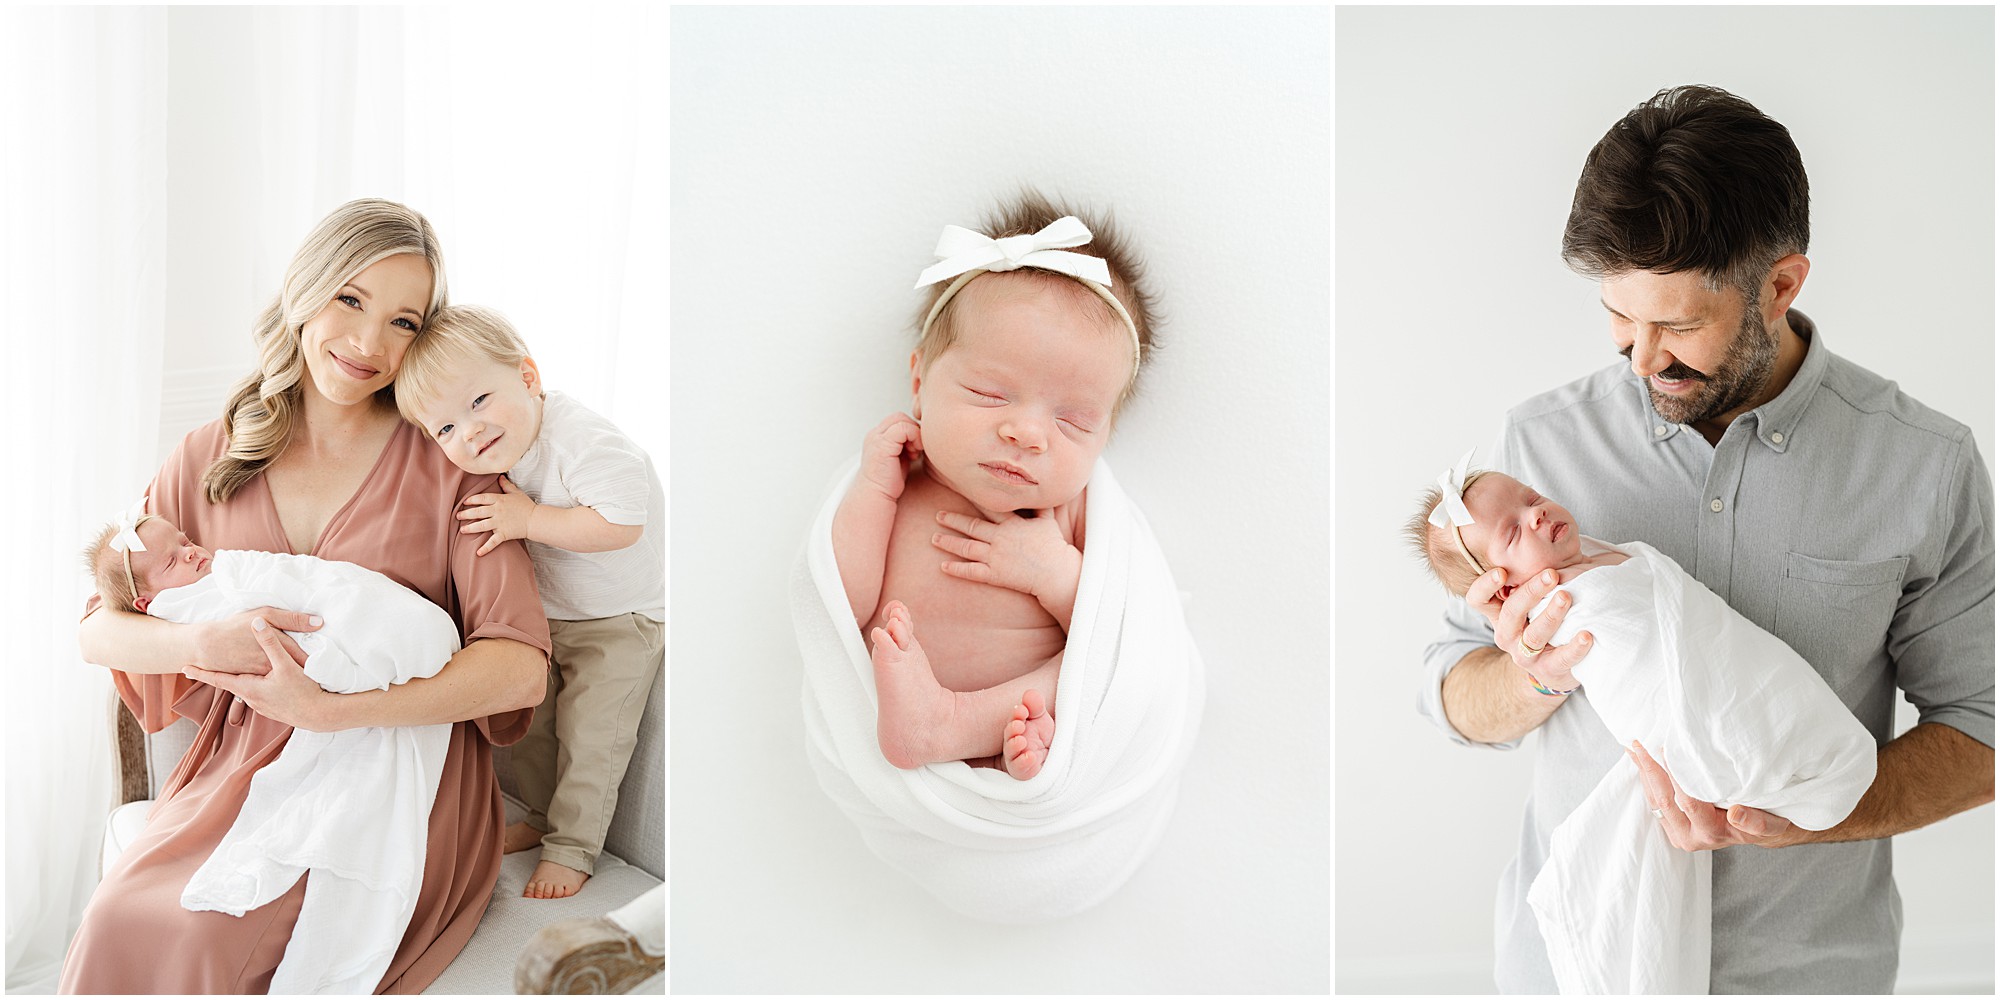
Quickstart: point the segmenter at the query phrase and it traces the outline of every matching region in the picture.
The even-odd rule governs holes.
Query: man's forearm
[[[1488,647],[1466,654],[1445,676],[1441,692],[1445,714],[1452,727],[1468,739],[1492,744],[1517,740],[1543,723],[1567,699],[1563,696],[1548,696],[1535,691],[1526,675],[1514,665],[1512,658],[1498,648]]]
[[[1798,831],[1801,843],[1836,842],[1877,839],[1907,832],[1994,800],[1994,750],[1953,727],[1936,723],[1922,723],[1879,749],[1876,779],[1846,820],[1824,831]]]

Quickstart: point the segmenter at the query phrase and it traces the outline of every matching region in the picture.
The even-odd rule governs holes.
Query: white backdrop
[[[672,987],[677,992],[1324,992],[1328,987],[1326,489],[1328,13],[1323,9],[1017,8],[677,9],[673,17],[674,519]],[[1211,697],[1177,812],[1156,855],[1106,905],[1077,917],[1025,928],[990,925],[954,916],[876,859],[818,787],[805,761],[798,658],[787,611],[787,576],[829,476],[884,414],[907,405],[914,280],[944,223],[975,224],[988,203],[1024,182],[1114,209],[1137,238],[1162,296],[1164,345],[1106,455],[1160,537],[1209,668]]]
[[[1812,272],[1798,301],[1837,352],[1899,383],[1913,396],[1972,427],[1989,470],[1994,462],[1993,23],[1992,8],[1341,8],[1336,19],[1336,449],[1339,461],[1336,661],[1343,676],[1372,679],[1336,703],[1336,988],[1356,992],[1491,992],[1493,890],[1516,839],[1534,752],[1488,753],[1453,746],[1414,711],[1420,650],[1437,633],[1443,597],[1396,537],[1418,491],[1469,446],[1487,446],[1508,406],[1616,360],[1594,282],[1569,274],[1559,259],[1560,233],[1586,152],[1622,114],[1664,86],[1702,81],[1733,90],[1791,129],[1813,187]],[[1994,812],[1989,806],[1898,839],[1896,869],[1906,907],[1900,989],[1992,992]]]
[[[8,682],[23,710],[9,722],[7,748],[7,984],[10,992],[50,991],[83,901],[95,883],[100,823],[115,788],[108,738],[110,686],[106,672],[77,658],[74,621],[90,586],[77,557],[88,531],[136,499],[168,450],[191,427],[218,417],[228,389],[255,365],[249,329],[309,228],[339,203],[362,195],[399,199],[425,213],[440,233],[453,302],[488,304],[508,314],[531,344],[549,383],[609,415],[649,451],[666,479],[665,258],[664,13],[583,9],[558,17],[470,8],[10,8],[3,22],[4,195],[6,352],[16,376],[6,410],[28,477],[7,492],[6,519],[27,541],[7,586]]]

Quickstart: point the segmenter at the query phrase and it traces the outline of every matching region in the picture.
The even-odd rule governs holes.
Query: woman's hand
[[[318,616],[268,607],[251,610],[216,621],[196,624],[195,662],[205,673],[263,675],[270,670],[270,660],[253,629],[253,622],[259,618],[285,631],[308,632],[319,630],[322,623]],[[303,663],[306,655],[289,636],[275,632],[278,643],[292,655],[294,663]]]
[[[1571,672],[1590,650],[1593,638],[1588,631],[1579,632],[1571,642],[1556,646],[1548,645],[1550,638],[1557,632],[1571,604],[1567,592],[1557,593],[1540,617],[1530,622],[1528,614],[1560,581],[1555,570],[1546,570],[1504,595],[1506,570],[1495,568],[1478,577],[1468,589],[1465,599],[1470,607],[1487,618],[1495,630],[1495,646],[1508,653],[1516,665],[1546,687],[1558,691],[1569,691],[1578,685]]]
[[[306,659],[300,648],[262,616],[254,616],[248,631],[264,659],[266,670],[260,674],[247,672],[229,673],[190,666],[183,672],[190,678],[234,694],[261,715],[296,728],[312,731],[331,731],[342,727],[334,722],[334,701],[338,696],[327,693],[305,674],[302,665]]]

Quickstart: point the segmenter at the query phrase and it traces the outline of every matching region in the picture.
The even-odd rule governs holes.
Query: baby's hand
[[[1042,599],[1073,591],[1081,571],[1082,553],[1065,539],[1051,510],[1040,510],[1033,519],[1010,513],[997,523],[950,511],[938,511],[937,522],[958,534],[933,534],[933,546],[966,561],[945,562],[941,569],[950,576],[1014,590]]]
[[[456,515],[459,520],[474,522],[460,526],[460,534],[488,531],[493,533],[474,554],[483,556],[505,540],[529,538],[529,525],[537,505],[517,486],[504,476],[500,480],[503,492],[499,494],[483,493],[466,498],[465,505]]]
[[[905,487],[909,466],[922,451],[920,425],[907,414],[899,412],[888,416],[865,436],[860,471],[861,478],[892,501],[898,500]]]

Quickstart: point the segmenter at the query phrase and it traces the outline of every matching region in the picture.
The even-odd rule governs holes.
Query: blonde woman
[[[398,415],[391,386],[404,355],[447,294],[436,235],[422,215],[390,201],[360,200],[339,207],[315,228],[288,266],[278,298],[256,324],[260,368],[240,385],[221,419],[188,434],[149,488],[149,510],[176,523],[200,545],[310,554],[365,565],[413,588],[454,616],[465,645],[437,675],[377,692],[329,694],[303,674],[299,649],[277,630],[312,630],[312,615],[265,609],[216,623],[180,625],[91,603],[78,632],[85,659],[110,666],[118,694],[149,732],[186,717],[199,727],[193,746],[161,790],[144,835],[106,872],[68,952],[61,983],[63,993],[265,993],[286,949],[309,879],[241,917],[182,909],[181,892],[240,811],[252,775],[277,756],[292,731],[455,723],[432,815],[423,884],[414,916],[376,992],[419,993],[457,956],[485,909],[499,869],[503,816],[490,749],[520,739],[542,694],[550,640],[528,555],[517,541],[475,558],[480,536],[459,535],[453,513],[471,494],[499,491],[496,477],[465,474]]]

